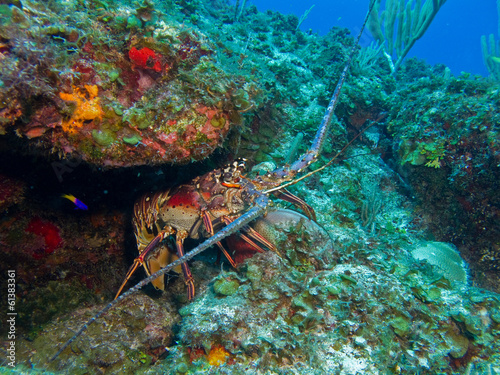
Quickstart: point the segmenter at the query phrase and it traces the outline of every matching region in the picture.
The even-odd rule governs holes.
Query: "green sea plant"
[[[239,281],[235,278],[220,276],[214,283],[213,287],[215,292],[219,295],[228,296],[232,295],[236,293],[240,285]]]
[[[485,64],[491,76],[496,80],[500,80],[500,41],[495,40],[495,36],[493,34],[489,34],[488,38],[486,35],[481,36],[481,45],[484,64]],[[497,12],[500,17],[500,1],[497,1]],[[499,23],[499,35],[500,37],[500,20]]]
[[[111,130],[105,129],[104,129],[100,131],[94,129],[93,131],[92,129],[92,136],[93,138],[100,146],[107,147],[111,146],[115,141],[115,134]]]
[[[309,9],[304,12],[300,18],[298,24],[296,28],[296,30],[300,30],[299,29],[301,25],[307,18],[312,9],[314,8],[315,4],[313,4]]]
[[[367,76],[371,73],[372,75],[374,70],[373,70],[376,65],[377,59],[379,55],[380,57],[380,52],[384,50],[384,46],[378,43],[379,42],[374,43],[372,42],[369,46],[362,48],[358,53],[354,61],[353,67],[353,71],[357,74],[363,76]]]
[[[427,0],[422,4],[422,0],[386,0],[382,11],[381,0],[376,0],[375,6],[378,12],[372,12],[368,26],[371,32],[380,45],[384,45],[385,50],[384,53],[388,60],[393,74],[398,69],[405,57],[418,39],[422,37],[432,22],[438,11],[444,4],[447,0]]]
[[[138,135],[133,135],[130,137],[124,137],[122,138],[123,142],[128,143],[126,144],[134,145],[138,144],[141,140],[142,138]]]

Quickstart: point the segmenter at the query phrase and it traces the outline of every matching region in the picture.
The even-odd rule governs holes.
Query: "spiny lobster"
[[[275,246],[247,225],[266,212],[269,204],[268,196],[272,194],[299,207],[310,219],[315,220],[315,211],[306,202],[290,193],[286,188],[331,165],[335,160],[362,132],[355,137],[325,165],[298,178],[295,177],[316,160],[322,148],[348,71],[374,3],[371,1],[367,14],[341,74],[334,92],[310,149],[291,165],[282,167],[251,180],[244,177],[245,159],[238,159],[228,165],[210,172],[174,189],[145,196],[135,204],[134,224],[139,254],[130,268],[114,300],[92,318],[71,338],[65,343],[51,359],[51,362],[78,337],[97,319],[115,305],[149,283],[160,289],[164,288],[164,274],[180,266],[184,275],[189,299],[193,299],[195,291],[193,278],[186,262],[217,243],[231,265],[236,266],[230,255],[221,244],[222,240],[236,233],[246,242],[258,251],[262,251],[261,245],[275,251]],[[139,265],[143,265],[149,276],[124,293],[120,294],[126,284]],[[175,256],[171,250],[154,251],[163,240],[175,234]],[[194,239],[208,237],[205,241],[187,253],[184,252],[183,243],[188,236]]]

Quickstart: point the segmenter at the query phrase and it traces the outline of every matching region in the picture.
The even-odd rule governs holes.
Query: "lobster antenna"
[[[333,164],[334,161],[357,139],[367,130],[372,126],[378,122],[373,122],[362,130],[345,145],[341,150],[337,152],[333,158],[324,165],[296,179],[279,186],[269,189],[263,192],[263,194],[267,194],[271,193],[275,191],[281,190],[293,185],[319,172]]]
[[[362,25],[356,37],[355,42],[351,49],[330,101],[318,130],[313,141],[310,149],[302,155],[288,168],[279,168],[271,172],[272,175],[281,178],[286,178],[286,176],[290,176],[292,172],[295,174],[302,171],[311,164],[316,161],[324,143],[328,132],[335,109],[339,101],[340,93],[347,76],[347,74],[357,50],[363,32],[376,1],[376,0],[370,2],[369,8]],[[282,189],[286,186],[290,186],[300,180],[293,182],[267,190],[263,193],[268,193]],[[345,150],[344,148],[341,152]]]
[[[336,107],[338,103],[342,87],[347,77],[347,73],[356,54],[359,43],[365,27],[367,23],[371,12],[376,1],[371,1],[369,8],[364,21],[356,37],[355,42],[351,50],[333,94],[325,115],[323,121],[327,123],[327,125],[323,127],[320,127],[320,131],[317,133],[313,142],[313,148],[316,147],[318,151],[322,149],[323,144],[326,138],[325,134],[328,130]]]

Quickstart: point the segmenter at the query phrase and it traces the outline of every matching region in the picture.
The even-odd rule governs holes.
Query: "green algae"
[[[123,142],[124,142],[131,145],[136,145],[137,143],[141,141],[141,139],[143,138],[138,135],[134,135],[130,137],[124,137],[122,138]]]
[[[389,325],[393,328],[395,333],[399,336],[404,337],[408,335],[410,331],[411,327],[410,321],[407,319],[401,316],[399,316],[389,321]]]
[[[350,276],[351,275],[343,274],[339,275],[339,277],[344,281],[348,283],[346,284],[353,284],[353,285],[357,284],[357,280]]]
[[[455,331],[450,330],[446,336],[447,343],[450,347],[449,355],[454,358],[462,358],[466,353],[468,349],[469,345],[469,340],[464,336],[460,334]]]
[[[142,22],[134,15],[130,15],[127,19],[126,24],[126,28],[129,29],[133,29],[142,27]]]
[[[124,114],[123,109],[118,106],[114,106],[113,109],[115,114],[119,116],[122,116]]]
[[[247,268],[246,275],[249,280],[253,282],[258,282],[262,279],[263,275],[263,270],[256,265],[252,264],[249,264]]]
[[[235,279],[229,279],[224,277],[216,280],[213,286],[215,292],[220,295],[228,296],[232,295],[236,293],[240,285],[240,283]]]
[[[123,116],[123,121],[129,123],[133,127],[143,130],[153,126],[150,115],[148,115],[147,111],[142,110],[136,107],[133,107],[126,111]]]
[[[225,126],[226,122],[226,119],[222,116],[216,117],[218,116],[214,116],[210,121],[211,125],[217,128],[221,128]]]
[[[7,4],[0,4],[0,15],[3,17],[0,17],[0,25],[5,26],[11,24],[12,20],[13,11],[12,10]]]
[[[181,363],[175,367],[174,371],[175,371],[180,374],[184,374],[189,372],[189,368],[185,363]]]
[[[496,309],[492,311],[490,315],[491,318],[495,323],[500,324],[500,310],[498,309]]]
[[[112,145],[116,140],[116,135],[113,131],[105,129],[103,130],[95,130],[95,128],[92,132],[92,136],[95,141],[101,146],[108,147]]]

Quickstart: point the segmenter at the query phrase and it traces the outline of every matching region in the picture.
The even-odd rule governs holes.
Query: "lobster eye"
[[[226,181],[231,180],[233,176],[232,173],[228,172],[224,173],[224,180]]]

